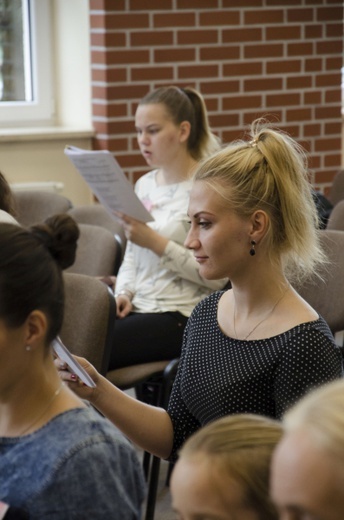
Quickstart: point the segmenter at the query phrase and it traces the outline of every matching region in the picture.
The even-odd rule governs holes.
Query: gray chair
[[[344,231],[344,199],[337,202],[337,203],[332,210],[327,223],[326,229],[328,229]]]
[[[320,235],[321,243],[328,257],[329,263],[321,268],[320,273],[322,280],[314,276],[300,286],[296,288],[302,297],[326,320],[338,343],[342,345],[342,334],[344,330],[344,300],[343,296],[344,292],[344,231],[324,229],[319,231]]]
[[[108,276],[112,276],[116,274],[116,270],[118,255],[118,245],[112,233],[106,229],[98,226],[85,224],[78,224],[80,231],[80,235],[77,244],[76,256],[74,264],[67,269],[66,272],[81,274],[98,277]]]
[[[56,192],[40,191],[30,191],[13,191],[17,212],[16,219],[21,225],[26,227],[44,222],[49,217],[56,214],[66,212],[73,206],[70,200],[64,196]]]
[[[73,354],[86,358],[101,374],[105,375],[108,367],[112,345],[114,340],[114,331],[116,315],[116,302],[113,294],[105,284],[94,278],[85,275],[63,272],[65,291],[65,309],[63,325],[60,335],[63,342]]]
[[[76,206],[71,208],[68,212],[74,219],[77,223],[82,224],[96,225],[109,230],[113,234],[118,245],[118,250],[116,262],[115,274],[117,274],[118,270],[123,259],[126,245],[126,239],[123,226],[120,222],[110,215],[108,211],[100,204],[97,204],[85,206]]]
[[[329,201],[335,206],[338,202],[344,199],[344,169],[342,169],[337,172],[333,180],[328,197]]]

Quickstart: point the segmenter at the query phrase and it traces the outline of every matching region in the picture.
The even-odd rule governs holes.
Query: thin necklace
[[[48,402],[46,406],[42,412],[22,431],[15,437],[19,437],[23,435],[33,427],[45,414],[46,413],[53,402],[58,396],[60,393],[64,385],[62,381],[61,383]]]
[[[287,289],[283,292],[282,296],[280,296],[271,309],[264,318],[257,323],[252,329],[241,341],[246,341],[257,328],[272,315],[272,314],[277,306],[284,297],[287,292],[290,288],[288,286]],[[235,320],[235,303],[234,301],[233,318],[233,326],[235,334],[236,339],[239,339],[236,331]]]

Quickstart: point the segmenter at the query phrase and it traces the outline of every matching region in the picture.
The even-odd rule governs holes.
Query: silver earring
[[[252,240],[251,241],[251,247],[249,252],[251,256],[254,256],[256,253],[255,249],[256,241]]]
[[[31,350],[31,346],[30,345],[26,345],[25,349],[26,351],[30,351]]]

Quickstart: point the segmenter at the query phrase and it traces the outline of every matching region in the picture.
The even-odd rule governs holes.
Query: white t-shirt
[[[170,185],[158,186],[156,182],[156,171],[151,171],[138,180],[135,187],[136,193],[147,209],[152,215],[155,220],[147,224],[156,231],[170,240],[161,258],[150,250],[128,242],[124,258],[116,282],[116,293],[126,289],[131,291],[134,295],[132,302],[134,312],[149,313],[158,313],[172,311],[178,311],[188,317],[197,303],[212,292],[223,287],[227,280],[206,280],[200,277],[197,263],[191,250],[186,249],[183,245],[189,228],[189,219],[187,212],[192,181],[185,181]]]

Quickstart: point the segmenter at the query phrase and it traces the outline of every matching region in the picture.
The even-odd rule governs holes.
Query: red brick
[[[321,54],[337,54],[342,53],[343,48],[343,44],[342,40],[331,40],[329,41],[324,41],[316,42],[316,52],[318,55]]]
[[[326,26],[326,37],[331,38],[336,37],[341,38],[342,36],[343,31],[343,27],[341,23],[327,23]]]
[[[269,61],[266,64],[266,72],[269,74],[276,74],[295,73],[301,71],[302,63],[300,59],[295,60],[285,59],[287,60]]]
[[[93,98],[112,100],[126,100],[135,98],[139,100],[146,94],[148,89],[146,85],[135,85],[125,84],[121,86],[98,87],[92,86]]]
[[[195,17],[195,13],[189,12],[178,13],[172,12],[174,13],[158,14],[153,14],[153,27],[182,27],[191,26],[191,27],[195,26],[196,21]]]
[[[323,63],[321,58],[309,58],[305,60],[305,71],[308,72],[313,72],[322,71],[323,67]]]
[[[99,148],[102,149],[106,149],[115,152],[126,150],[128,147],[128,139],[124,138],[112,138],[108,138],[103,140],[104,139],[97,139]]]
[[[176,62],[191,61],[195,60],[195,48],[174,48],[172,49],[158,49],[154,50],[154,61],[158,63],[166,62],[170,62],[174,63]]]
[[[316,85],[318,87],[322,87],[329,86],[338,87],[341,83],[341,75],[339,71],[338,73],[334,73],[330,74],[330,73],[317,75],[315,79]]]
[[[312,112],[310,108],[299,108],[295,109],[288,109],[286,113],[287,120],[290,121],[307,121],[311,119],[312,119]]]
[[[146,67],[140,66],[142,67],[135,67],[131,68],[131,80],[135,81],[139,80],[140,81],[148,80],[147,81],[153,80],[160,79],[168,80],[167,79],[173,80],[174,72],[172,67]]]
[[[240,50],[239,46],[219,46],[214,47],[202,48],[200,50],[200,60],[203,61],[214,60],[212,61],[235,59],[239,59],[240,55]]]
[[[240,140],[244,139],[244,132],[245,131],[240,128],[235,129],[223,131],[222,134],[222,141],[225,145],[227,142],[227,144],[240,139]]]
[[[143,28],[149,26],[149,19],[148,14],[133,14],[129,13],[123,14],[108,14],[91,14],[90,19],[90,23],[92,28],[106,28],[115,30],[116,29]]]
[[[335,70],[337,71],[341,69],[342,65],[342,57],[341,55],[337,55],[339,56],[327,58],[325,61],[326,65],[326,70]]]
[[[93,67],[91,72],[92,76],[92,81],[97,82],[111,83],[112,82],[123,82],[127,80],[127,69],[125,68],[95,68]]]
[[[172,0],[149,0],[149,2],[146,0],[129,0],[129,11],[134,11],[141,10],[139,11],[160,10],[172,10],[173,6]]]
[[[91,31],[91,47],[124,47],[126,44],[126,36],[124,32],[97,32]]]
[[[309,156],[308,161],[309,167],[314,168],[320,168],[321,160],[320,156],[312,154],[312,155]],[[319,178],[317,181],[318,183],[322,181]],[[317,177],[318,173],[317,175],[316,173],[316,179]]]
[[[223,127],[238,126],[239,124],[239,115],[237,114],[227,114],[221,113],[223,114],[215,115],[211,115],[209,116],[210,124],[212,128]]]
[[[144,160],[141,155],[142,154],[128,154],[122,155],[118,156],[117,157],[118,161],[123,168],[128,168],[138,166],[142,166],[144,162]]]
[[[316,173],[316,177],[315,178],[318,184],[319,183],[332,183],[335,173],[339,170],[337,169],[338,170],[328,169],[326,170],[320,171]]]
[[[287,21],[290,22],[310,22],[314,21],[314,17],[315,13],[313,9],[309,8],[301,8],[299,9],[288,9],[287,12]]]
[[[202,26],[210,26],[208,25],[223,26],[238,25],[240,22],[240,12],[231,10],[230,11],[218,9],[211,10],[204,12],[200,11],[199,16],[199,24]]]
[[[174,40],[173,41],[174,36],[172,31],[152,31],[144,31],[136,32],[132,31],[129,36],[130,36],[130,40],[131,46],[144,46],[167,45],[172,45]]]
[[[245,28],[235,29],[231,28],[229,29],[224,29],[222,32],[222,39],[224,43],[235,43],[255,41],[262,41],[262,28]]]
[[[342,131],[342,122],[340,121],[336,121],[338,122],[331,122],[325,123],[325,135],[333,134],[337,134],[340,135]]]
[[[194,44],[202,44],[204,45],[208,43],[219,43],[219,32],[216,30],[189,30],[185,31],[177,31],[177,45]]]
[[[325,160],[324,163],[325,167],[334,167],[338,170],[341,164],[341,154],[339,153],[335,153],[333,154],[328,154],[325,156]]]
[[[260,45],[246,45],[244,48],[244,55],[245,59],[248,58],[254,58],[277,57],[282,57],[284,52],[283,48],[283,44],[264,44]]]
[[[269,77],[271,78],[255,79],[248,79],[244,80],[244,92],[258,91],[281,90],[282,88],[282,78],[275,78]]]
[[[319,39],[323,37],[324,28],[324,24],[318,24],[316,25],[308,25],[304,26],[305,36],[306,39]]]
[[[306,105],[316,105],[321,103],[322,97],[322,92],[320,91],[315,91],[314,90],[307,92],[307,91],[303,93],[303,103]]]
[[[255,119],[262,118],[273,123],[275,126],[279,127],[279,123],[282,118],[282,112],[277,110],[271,111],[257,107],[257,110],[253,112],[245,112],[243,115],[243,125],[250,125]]]
[[[300,94],[298,93],[292,93],[294,94],[282,92],[278,94],[268,94],[266,97],[266,105],[270,107],[276,107],[274,106],[280,107],[298,105],[300,104]]]
[[[300,76],[296,76],[288,77],[286,83],[287,89],[299,89],[308,88],[312,87],[312,83],[313,77],[309,75],[298,75]]]
[[[125,9],[125,0],[116,0],[115,2],[112,0],[89,0],[89,7],[90,11],[95,10],[102,10],[106,11],[115,10],[119,10],[121,11]]]
[[[217,9],[219,6],[219,0],[177,0],[177,10],[190,9],[208,9],[206,8]]]
[[[187,66],[179,66],[177,70],[177,75],[179,79],[190,78],[198,78],[211,77],[215,78],[219,76],[219,65],[195,65],[193,66],[189,65]]]
[[[330,7],[318,7],[316,10],[316,17],[317,21],[325,22],[342,20],[343,18],[343,7],[341,6],[336,7],[332,6]]]
[[[224,110],[235,110],[251,108],[259,108],[261,105],[262,99],[261,95],[244,95],[238,96],[227,97],[223,99],[222,104]]]
[[[341,150],[341,140],[338,136],[338,138],[331,137],[333,138],[329,138],[317,139],[315,146],[315,150],[318,151],[328,151]]]
[[[243,7],[243,0],[223,0],[223,7],[226,8],[234,8],[239,7],[241,10]],[[263,5],[263,0],[245,0],[245,6],[246,8],[251,7],[262,7]]]
[[[301,27],[293,25],[285,25],[287,26],[266,27],[266,40],[291,40],[300,39],[301,35]]]
[[[209,82],[201,82],[201,86],[200,89],[203,94],[219,94],[224,93],[235,92],[233,93],[239,92],[240,85],[239,81],[228,81],[230,80],[224,81],[213,80]]]
[[[283,10],[279,9],[269,10],[265,8],[260,10],[248,11],[250,10],[244,11],[244,25],[256,24],[265,26],[265,25],[273,23],[273,24],[280,23],[284,23],[283,14]]]
[[[338,106],[330,107],[332,106],[321,106],[315,108],[315,118],[316,120],[329,119],[338,119],[340,116],[340,107]]]
[[[290,56],[299,56],[312,55],[313,53],[313,46],[311,42],[309,43],[302,43],[298,42],[300,43],[291,43],[287,44],[287,55]]]
[[[223,77],[230,76],[228,77],[242,76],[246,76],[261,75],[263,70],[261,62],[253,61],[254,62],[244,61],[239,61],[241,62],[235,61],[237,62],[232,62],[227,64],[223,64]]]
[[[329,90],[325,91],[325,102],[328,103],[338,103],[338,108],[340,111],[341,97],[341,93],[340,89],[336,88],[338,89]]]
[[[102,104],[94,102],[92,106],[93,108],[93,115],[96,116],[109,118],[118,117],[124,117],[128,116],[128,109],[127,104],[121,103],[118,104],[114,103],[108,103]]]
[[[282,131],[286,133],[293,138],[297,140],[299,140],[301,130],[300,125],[296,124],[285,123],[281,122],[277,122],[275,126]]]
[[[321,130],[321,126],[320,124],[316,124],[313,123],[309,124],[304,124],[303,127],[303,132],[305,137],[312,137],[321,135],[322,131]]]
[[[216,97],[212,97],[206,96],[205,103],[206,101],[206,105],[208,112],[214,111],[214,112],[219,110],[219,99],[216,95]]]
[[[149,62],[149,50],[130,50],[114,51],[110,50],[107,54],[107,64],[132,64],[145,63]]]

